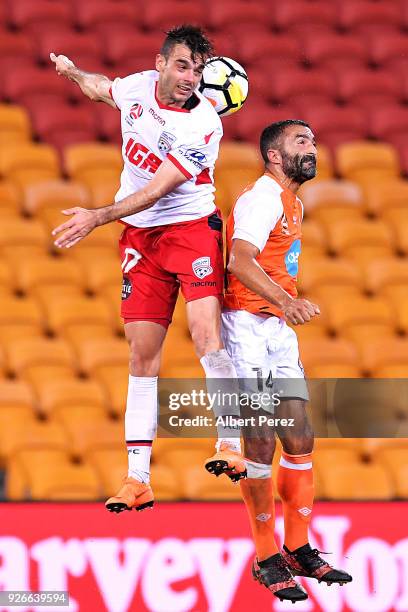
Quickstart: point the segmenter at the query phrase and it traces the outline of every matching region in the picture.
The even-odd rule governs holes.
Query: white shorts
[[[299,398],[307,401],[309,396],[303,368],[299,358],[298,343],[296,333],[288,326],[284,320],[274,316],[266,317],[255,315],[244,310],[225,310],[222,314],[222,337],[227,351],[231,358],[240,379],[250,379],[257,378],[259,383],[263,380],[275,381],[274,390],[280,392],[280,398]]]

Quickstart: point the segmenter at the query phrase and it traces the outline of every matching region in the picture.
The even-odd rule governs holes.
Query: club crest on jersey
[[[200,279],[202,279],[209,275],[214,271],[211,265],[210,257],[200,257],[192,262],[192,268],[195,275]]]
[[[125,117],[125,121],[131,126],[133,126],[134,122],[139,118],[140,118],[143,113],[143,108],[141,104],[139,103],[135,103],[131,108],[128,115]]]
[[[158,142],[158,147],[160,151],[164,152],[168,152],[171,148],[172,144],[176,141],[176,136],[168,132],[164,131],[163,131],[160,136]]]

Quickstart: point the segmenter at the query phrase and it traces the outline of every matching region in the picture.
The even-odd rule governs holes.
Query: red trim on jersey
[[[190,111],[186,109],[172,106],[165,105],[161,103],[157,96],[157,92],[158,82],[156,82],[155,87],[155,99],[160,109],[168,110],[176,112],[189,113]]]
[[[170,154],[168,154],[167,157],[184,175],[187,179],[191,179],[192,177],[192,175],[181,165],[179,161]]]
[[[197,185],[204,184],[212,184],[213,182],[210,176],[209,169],[210,168],[204,168],[199,175],[197,175],[195,184]]]

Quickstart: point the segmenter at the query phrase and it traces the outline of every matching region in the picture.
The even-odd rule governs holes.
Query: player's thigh
[[[268,369],[270,373],[270,378],[273,382],[273,388],[274,392],[279,392],[281,399],[290,398],[297,398],[306,401],[309,399],[309,395],[306,381],[304,377],[304,371],[299,356],[299,348],[296,333],[283,320],[276,317],[271,317],[269,324],[270,331],[268,341]]]
[[[155,231],[150,229],[126,228],[123,233],[119,243],[123,276],[121,314],[126,324],[133,321],[149,321],[167,327],[171,321],[178,293],[179,284],[176,277],[162,268],[154,246],[159,230]]]
[[[214,214],[188,223],[184,223],[168,232],[166,242],[163,243],[166,248],[166,258],[163,268],[176,275],[183,295],[187,303],[211,296],[217,298],[221,304],[223,292],[224,266],[222,242],[222,222],[218,214]]]

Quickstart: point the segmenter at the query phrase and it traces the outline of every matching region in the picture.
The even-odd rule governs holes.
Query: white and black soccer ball
[[[203,71],[201,82],[199,86],[199,90],[213,105],[217,113],[222,117],[232,114],[239,110],[246,100],[248,93],[248,77],[243,67],[237,62],[227,57],[218,56],[212,58],[207,62]]]

